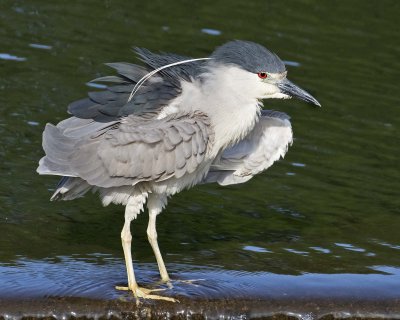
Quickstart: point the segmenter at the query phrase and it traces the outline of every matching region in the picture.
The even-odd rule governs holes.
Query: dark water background
[[[232,39],[245,39],[261,43],[278,54],[288,65],[289,78],[314,95],[324,107],[317,109],[298,101],[265,101],[266,108],[287,112],[292,118],[295,140],[285,159],[244,185],[225,187],[206,185],[175,195],[158,220],[158,233],[161,250],[174,279],[207,279],[194,287],[178,283],[168,294],[192,297],[273,296],[288,295],[359,296],[400,298],[400,271],[399,78],[400,72],[399,1],[182,1],[20,1],[0,0],[0,297],[40,298],[52,295],[103,298],[120,297],[113,285],[126,283],[120,236],[123,219],[123,206],[102,208],[97,197],[90,195],[77,201],[52,203],[48,201],[58,178],[39,176],[34,171],[42,154],[41,134],[46,122],[56,123],[66,117],[66,104],[85,96],[87,91],[94,91],[86,83],[93,78],[113,72],[102,63],[120,61],[137,62],[129,47],[134,46],[198,57],[206,56],[218,45]],[[132,226],[134,261],[139,281],[152,286],[157,279],[157,267],[146,236],[147,213],[142,213]]]

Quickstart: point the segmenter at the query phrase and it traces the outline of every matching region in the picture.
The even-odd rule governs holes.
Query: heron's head
[[[217,48],[211,56],[210,62],[222,71],[226,83],[234,89],[240,90],[244,89],[259,99],[276,98],[285,99],[296,97],[307,102],[320,106],[320,103],[312,96],[304,90],[297,86],[286,78],[287,72],[284,64],[277,55],[271,52],[261,45],[252,42],[236,40],[227,43]]]

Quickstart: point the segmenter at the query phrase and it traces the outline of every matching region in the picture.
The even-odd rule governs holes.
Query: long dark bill
[[[293,97],[296,97],[307,102],[314,104],[321,107],[321,105],[313,96],[290,81],[286,79],[279,83],[278,82],[278,86],[282,93],[286,94]]]

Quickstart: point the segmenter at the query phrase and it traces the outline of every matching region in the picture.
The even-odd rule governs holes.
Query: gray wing
[[[167,105],[170,101],[178,96],[181,92],[181,88],[159,76],[154,76],[144,83],[135,95],[132,100],[128,102],[129,96],[137,82],[149,71],[144,68],[137,65],[126,63],[112,63],[107,64],[118,71],[119,75],[115,76],[99,78],[92,81],[101,81],[112,82],[113,85],[108,86],[104,91],[89,92],[87,98],[76,101],[72,103],[68,106],[68,112],[78,118],[91,119],[97,122],[110,122],[131,114],[139,114],[147,112],[153,112]]]
[[[149,181],[158,182],[172,177],[179,178],[186,173],[192,173],[204,161],[207,149],[212,143],[213,136],[208,117],[198,112],[191,114],[170,116],[159,120],[149,114],[138,116],[131,115],[118,122],[112,123],[101,131],[84,139],[63,134],[62,128],[48,124],[43,134],[43,147],[46,153],[45,157],[41,159],[38,170],[39,174],[49,174],[76,177],[80,177],[92,186],[111,187],[135,184],[142,181]]]
[[[213,182],[217,182],[221,185],[225,185],[241,183],[248,181],[255,175],[265,170],[281,157],[283,158],[293,138],[291,125],[289,119],[290,119],[286,114],[276,111],[262,110],[259,121],[251,132],[241,141],[235,145],[227,149],[222,153],[221,157],[214,161],[208,174],[203,182],[206,183]]]
[[[188,81],[200,71],[199,66],[203,63],[199,61],[163,69],[144,83],[137,92],[131,101],[128,101],[129,96],[137,82],[145,75],[149,72],[164,65],[183,60],[189,58],[172,54],[155,54],[145,49],[135,48],[136,52],[140,58],[145,63],[145,67],[124,62],[106,64],[116,70],[119,75],[113,76],[107,76],[92,80],[112,83],[103,91],[89,92],[87,98],[76,101],[72,103],[68,106],[68,112],[77,118],[92,119],[98,122],[108,122],[117,120],[121,117],[133,114],[139,114],[147,112],[154,112],[167,105],[170,101],[178,96],[182,90],[180,82],[181,79]]]

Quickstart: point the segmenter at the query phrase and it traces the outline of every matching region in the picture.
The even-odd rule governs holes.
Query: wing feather
[[[244,139],[222,153],[221,157],[212,164],[209,172],[203,183],[213,182],[217,182],[222,185],[242,183],[247,181],[257,174],[266,169],[286,154],[288,146],[292,144],[292,130],[289,118],[286,114],[280,112],[267,110],[262,110],[259,121],[254,128]]]
[[[111,82],[111,84],[104,91],[88,92],[88,98],[79,100],[72,103],[68,106],[68,112],[76,117],[86,119],[92,119],[98,122],[109,122],[118,120],[122,117],[132,114],[140,114],[146,112],[155,112],[168,104],[180,94],[182,90],[179,76],[181,72],[183,78],[187,79],[187,70],[183,69],[175,68],[173,72],[176,78],[172,78],[166,74],[161,73],[153,76],[142,85],[131,101],[128,101],[129,96],[137,82],[158,64],[162,63],[165,60],[157,58],[145,68],[141,66],[124,62],[114,63],[108,63],[107,65],[113,68],[118,72],[118,76],[109,76],[99,78],[91,81]],[[193,71],[197,69],[190,65],[188,68]],[[162,57],[157,55],[153,57]]]
[[[151,115],[147,114],[140,116],[133,115],[123,118],[121,122],[109,127],[107,131],[102,134],[89,136],[84,139],[63,135],[60,128],[48,125],[44,133],[44,143],[46,156],[41,163],[46,165],[49,160],[52,164],[50,169],[39,167],[38,171],[47,174],[52,167],[56,169],[50,174],[79,177],[92,186],[105,187],[113,187],[125,185],[133,185],[142,181],[162,181],[171,177],[179,178],[186,174],[194,171],[205,160],[207,147],[212,145],[213,136],[209,118],[204,114],[196,112],[191,114],[173,115],[157,120]],[[189,130],[189,125],[194,130]]]

